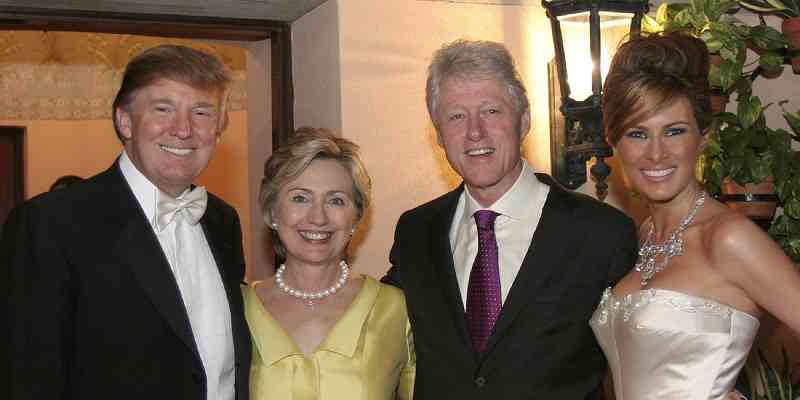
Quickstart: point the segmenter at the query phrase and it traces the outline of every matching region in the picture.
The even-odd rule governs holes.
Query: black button
[[[480,376],[476,378],[474,382],[477,387],[482,387],[486,384],[486,380],[484,377]]]

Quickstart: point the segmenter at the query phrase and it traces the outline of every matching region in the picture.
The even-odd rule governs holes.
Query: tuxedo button
[[[480,376],[476,378],[474,382],[477,387],[482,387],[486,384],[486,380],[484,377]]]

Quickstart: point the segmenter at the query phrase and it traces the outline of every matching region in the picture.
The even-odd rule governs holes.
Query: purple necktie
[[[479,210],[474,215],[478,230],[478,251],[470,275],[467,293],[466,312],[467,322],[474,347],[480,354],[484,352],[490,335],[501,310],[501,289],[498,260],[498,250],[494,230],[494,222],[499,214],[489,210]]]

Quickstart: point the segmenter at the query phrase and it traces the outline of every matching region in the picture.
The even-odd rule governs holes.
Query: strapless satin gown
[[[658,289],[645,289],[617,299],[608,288],[589,322],[610,366],[617,400],[721,400],[733,388],[739,372],[744,364],[758,329],[759,321],[751,315],[716,302],[670,290]]]

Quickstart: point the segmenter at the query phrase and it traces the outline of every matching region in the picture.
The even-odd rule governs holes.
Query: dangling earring
[[[276,222],[272,222],[271,224],[271,228],[276,231],[278,230],[279,226]]]
[[[356,230],[356,227],[353,227],[350,231],[350,236],[353,236]]]

